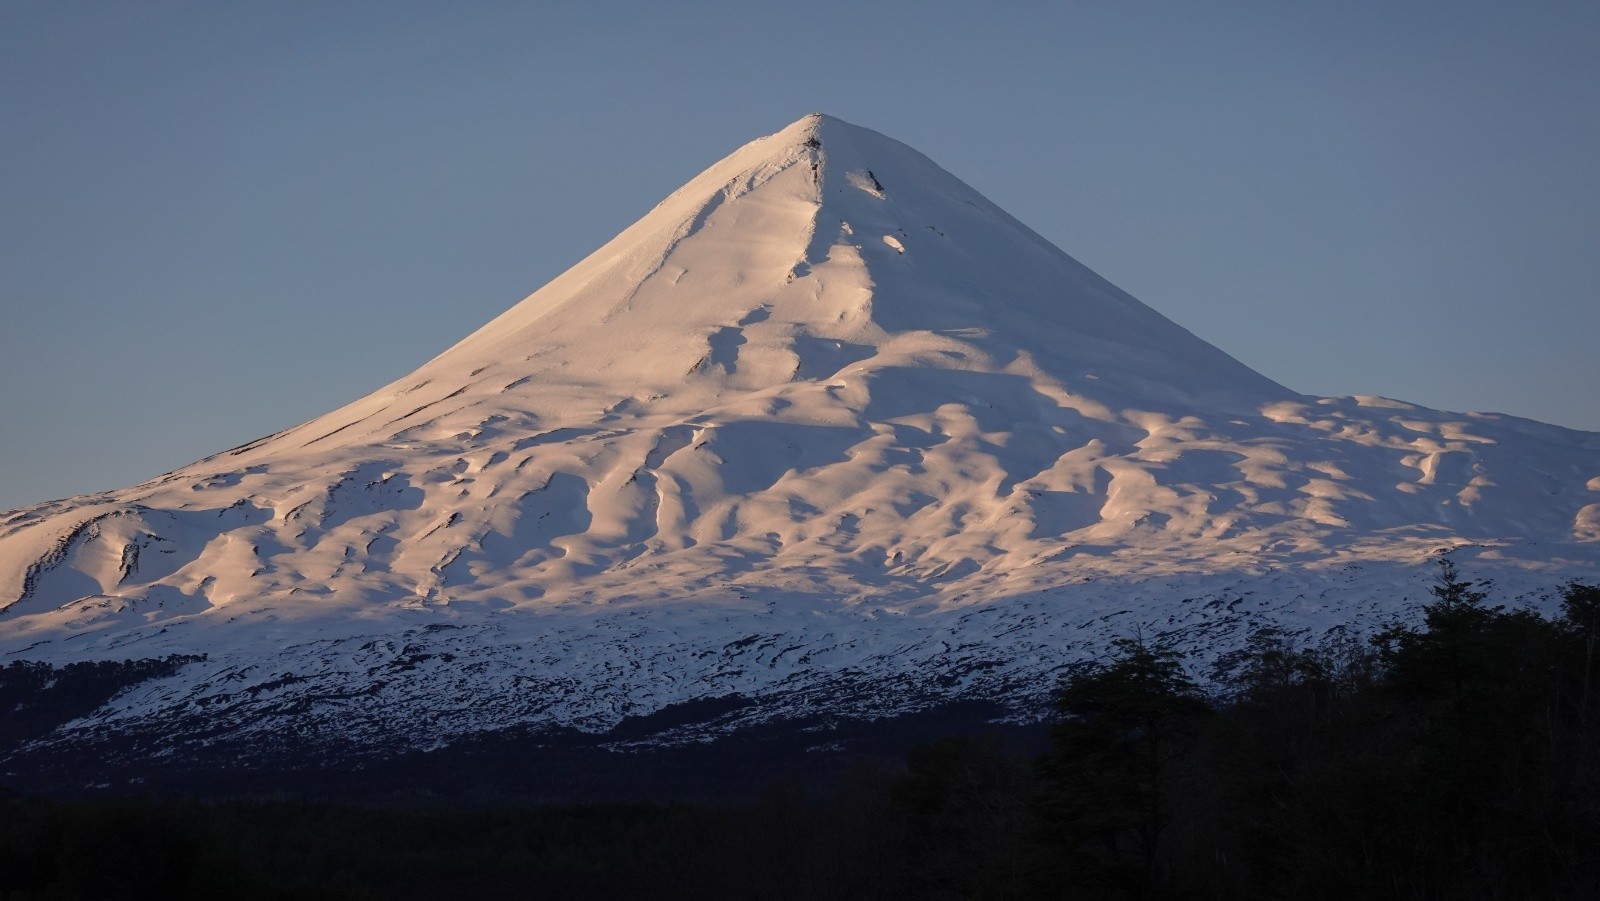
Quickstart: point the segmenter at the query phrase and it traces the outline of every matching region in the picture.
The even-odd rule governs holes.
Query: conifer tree
[[[1201,719],[1212,711],[1183,667],[1181,654],[1167,644],[1145,641],[1142,636],[1117,640],[1112,660],[1082,669],[1066,679],[1055,698],[1055,707],[1064,718],[1052,730],[1052,747],[1039,763],[1042,788],[1040,815],[1046,844],[1055,847],[1064,865],[1066,881],[1088,897],[1146,897],[1159,880],[1159,842],[1170,817],[1175,762],[1192,748]]]

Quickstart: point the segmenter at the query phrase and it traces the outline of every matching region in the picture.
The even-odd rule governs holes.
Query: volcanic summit
[[[977,695],[1035,702],[1055,671],[1133,625],[1221,646],[1252,622],[1311,629],[1396,615],[1423,593],[1429,560],[1444,552],[1516,595],[1593,571],[1600,558],[1600,436],[1502,415],[1447,413],[1380,397],[1304,397],[1255,372],[1105,281],[912,148],[830,116],[811,115],[720,160],[577,265],[408,376],[321,417],[126,489],[32,506],[0,516],[0,654],[49,661],[205,654],[172,676],[140,685],[47,742],[120,730],[175,747],[199,732],[257,741],[287,725],[313,745],[426,747],[513,727],[606,730],[622,719],[692,700],[739,697],[739,712],[694,727],[710,731],[820,709],[867,716]]]

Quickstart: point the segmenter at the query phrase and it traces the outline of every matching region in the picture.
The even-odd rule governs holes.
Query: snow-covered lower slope
[[[1464,570],[1522,595],[1595,574],[1600,558],[1600,436],[1501,415],[1444,413],[1378,397],[1308,398],[1273,383],[1112,286],[906,145],[825,116],[810,116],[721,160],[580,264],[406,378],[320,418],[127,489],[39,505],[0,516],[0,654],[46,661],[207,653],[209,660],[123,696],[82,728],[152,722],[241,735],[284,728],[424,746],[476,731],[533,723],[597,729],[674,702],[728,695],[769,699],[765,709],[888,709],[964,695],[1037,694],[1045,675],[1137,624],[1214,643],[1263,618],[1307,628],[1388,617],[1422,596],[1429,557],[1455,547]]]

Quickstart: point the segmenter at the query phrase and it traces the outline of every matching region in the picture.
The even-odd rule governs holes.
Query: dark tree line
[[[1258,630],[1244,649],[1219,659],[1212,675],[1224,696],[1205,700],[1174,652],[1155,642],[1123,641],[1113,659],[1069,678],[1059,695],[1053,749],[1037,764],[1036,837],[1045,864],[1018,895],[1100,898],[1600,898],[1600,757],[1594,710],[1594,649],[1600,629],[1600,588],[1574,583],[1562,589],[1562,613],[1552,619],[1488,604],[1486,593],[1443,560],[1420,626],[1392,626],[1365,643],[1340,634],[1309,646],[1276,629]]]
[[[1314,641],[1268,628],[1216,662],[1203,689],[1180,654],[1158,640],[1135,637],[1117,643],[1105,660],[1077,668],[1060,686],[1049,748],[1042,755],[1016,752],[985,738],[952,737],[918,748],[898,768],[862,768],[824,796],[781,784],[745,803],[478,809],[380,809],[319,804],[0,798],[0,898],[402,898],[1073,899],[1570,899],[1600,897],[1600,681],[1595,671],[1600,628],[1600,587],[1571,583],[1554,618],[1492,605],[1485,586],[1463,580],[1446,559],[1418,625],[1389,627],[1369,639],[1338,631]]]
[[[1118,642],[1109,659],[1078,669],[1060,687],[1050,750],[1037,757],[1015,756],[971,739],[950,738],[914,753],[890,800],[904,823],[907,894],[881,897],[1157,899],[1584,899],[1600,897],[1600,681],[1595,657],[1600,634],[1600,587],[1574,583],[1561,588],[1561,611],[1553,618],[1490,604],[1485,586],[1464,580],[1445,558],[1418,626],[1391,626],[1367,640],[1339,629],[1311,644],[1278,629],[1259,629],[1242,649],[1216,660],[1204,693],[1170,645],[1137,637]]]
[[[40,662],[16,661],[0,667],[0,752],[48,733],[62,723],[90,714],[120,692],[142,682],[171,675],[190,663],[205,660],[204,656],[173,655],[165,658],[136,660],[76,662],[59,667]]]

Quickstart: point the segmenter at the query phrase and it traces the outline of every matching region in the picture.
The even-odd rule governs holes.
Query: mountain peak
[[[584,260],[408,376],[329,414],[133,488],[63,505],[63,515],[12,518],[0,546],[14,563],[0,606],[87,590],[113,594],[145,584],[95,562],[95,575],[49,587],[87,528],[109,543],[101,558],[124,561],[136,543],[175,530],[216,528],[254,538],[206,545],[182,569],[183,594],[216,605],[237,597],[272,598],[327,579],[355,598],[568,598],[594,584],[625,585],[634,560],[653,560],[685,580],[724,570],[724,552],[778,556],[838,576],[839,526],[883,552],[868,581],[888,567],[911,577],[949,565],[1010,573],[1073,542],[1117,543],[1158,523],[1183,536],[1263,529],[1284,521],[1338,529],[1363,521],[1395,526],[1444,511],[1482,511],[1485,483],[1464,484],[1436,505],[1361,506],[1391,487],[1351,488],[1346,451],[1304,464],[1320,475],[1263,475],[1289,458],[1261,456],[1293,429],[1374,437],[1397,460],[1368,468],[1382,482],[1397,467],[1420,466],[1430,498],[1448,470],[1473,474],[1482,448],[1460,444],[1477,425],[1430,426],[1439,437],[1415,437],[1427,412],[1409,408],[1398,431],[1364,421],[1366,407],[1302,397],[1263,377],[1111,285],[908,145],[816,112],[721,159]],[[1584,536],[1600,530],[1600,506],[1580,504],[1517,517]],[[1281,487],[1237,489],[1168,481],[1172,461],[1204,459],[1193,471]],[[219,505],[219,523],[200,527],[185,518],[196,503]],[[279,548],[271,560],[228,561],[243,548]],[[1285,485],[1314,483],[1313,495],[1268,501]],[[348,579],[324,551],[337,544],[339,561],[366,560]],[[909,516],[937,499],[946,513]]]
[[[1094,274],[917,151],[879,133],[815,112],[735,151],[693,179],[592,255],[404,380],[325,418],[322,425],[352,430],[346,440],[379,437],[356,423],[373,416],[392,417],[419,383],[466,406],[507,381],[527,387],[497,404],[526,400],[522,412],[548,415],[547,398],[564,384],[609,404],[663,400],[676,409],[708,401],[700,390],[786,390],[785,385],[834,377],[850,364],[870,370],[904,358],[966,360],[978,368],[1030,365],[1061,390],[1073,384],[1146,396],[1152,404],[1202,396],[1233,406],[1293,395],[1166,319]]]
[[[804,144],[813,138],[819,145],[831,141],[849,141],[871,143],[884,142],[899,147],[907,146],[878,132],[825,113],[814,112],[802,117],[772,136],[785,144],[794,141]]]
[[[22,509],[0,517],[0,653],[59,660],[211,654],[213,659],[116,701],[117,715],[180,747],[208,747],[213,735],[330,735],[398,745],[519,725],[607,728],[621,717],[710,696],[752,699],[763,711],[805,703],[877,715],[904,696],[990,697],[1051,683],[1065,659],[1140,624],[1213,645],[1267,620],[1296,633],[1364,616],[1387,618],[1417,592],[1416,567],[1445,550],[1476,556],[1475,575],[1531,589],[1592,571],[1600,551],[1600,443],[1595,436],[1504,417],[1470,417],[1393,402],[1299,396],[1263,377],[1106,282],[917,151],[869,130],[813,114],[720,160],[587,258],[406,378],[314,420],[129,488]]]

